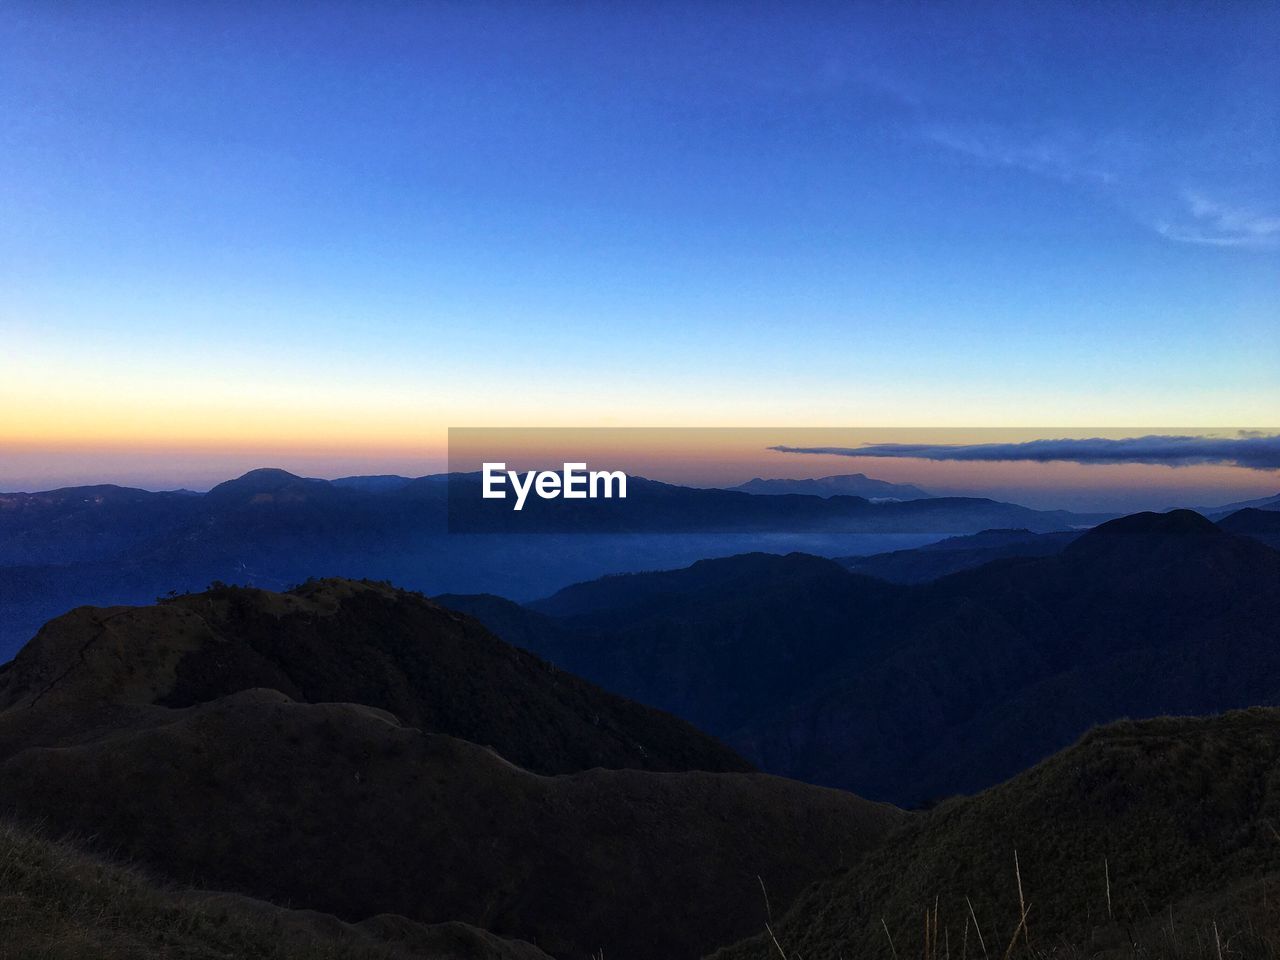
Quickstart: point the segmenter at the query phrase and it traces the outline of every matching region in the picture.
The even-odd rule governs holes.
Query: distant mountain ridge
[[[947,498],[878,504],[857,497],[769,496],[683,487],[632,477],[628,501],[539,501],[520,514],[502,502],[481,500],[478,475],[350,477],[328,482],[269,468],[251,471],[201,494],[157,493],[106,485],[24,494],[0,494],[0,663],[50,617],[83,603],[144,603],[169,592],[198,590],[215,580],[281,590],[312,576],[372,577],[434,592],[480,589],[528,598],[606,572],[686,563],[696,556],[723,555],[757,547],[719,548],[710,539],[791,533],[922,534],[965,533],[1000,526],[1056,531],[1090,524],[1101,518],[1058,511],[1039,511],[983,499]],[[483,537],[454,536],[449,532],[455,520]],[[650,535],[648,543],[606,539]],[[646,563],[645,548],[658,559]]]
[[[1280,494],[1244,501],[1240,501],[1212,507],[1205,507],[1197,508],[1197,511],[1210,518],[1216,520],[1243,509],[1254,509],[1280,511]]]
[[[802,494],[825,497],[841,495],[862,497],[871,500],[908,500],[923,499],[933,496],[914,485],[895,483],[872,478],[860,473],[809,479],[770,479],[756,478],[728,489],[758,495]]]
[[[724,739],[763,769],[908,805],[987,787],[1067,745],[1092,725],[1125,716],[1205,713],[1276,701],[1280,687],[1280,554],[1255,540],[1231,534],[1191,511],[1128,516],[1090,530],[1050,555],[1002,559],[925,583],[900,585],[848,572],[835,562],[807,556],[750,556],[708,561],[683,570],[615,577],[576,586],[524,608],[505,607],[488,598],[449,597],[447,601],[502,630],[520,630],[521,642],[552,661],[611,688],[675,713]]]
[[[1003,559],[1050,556],[1060,552],[1080,535],[1079,530],[1054,533],[1034,533],[1028,530],[987,530],[975,534],[950,538],[915,548],[868,556],[836,558],[849,571],[877,577],[896,583],[922,583]]]

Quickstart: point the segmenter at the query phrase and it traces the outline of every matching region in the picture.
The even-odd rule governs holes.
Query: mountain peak
[[[1130,515],[1103,523],[1086,532],[1065,549],[1063,556],[1101,561],[1105,559],[1125,564],[1140,563],[1147,557],[1160,557],[1170,559],[1192,555],[1204,557],[1218,545],[1230,542],[1235,539],[1202,515],[1191,510],[1180,509],[1163,513],[1147,512]]]
[[[279,468],[256,468],[237,478],[219,484],[211,489],[205,496],[214,500],[246,500],[269,499],[284,491],[332,489],[328,481],[301,477]]]

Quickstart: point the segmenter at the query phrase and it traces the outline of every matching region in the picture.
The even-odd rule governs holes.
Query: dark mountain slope
[[[997,561],[923,585],[896,586],[848,573],[814,557],[734,558],[662,574],[614,578],[561,592],[537,610],[565,613],[549,625],[533,618],[520,624],[522,640],[563,666],[609,687],[670,710],[722,737],[766,770],[909,805],[990,786],[1070,743],[1092,725],[1128,716],[1207,712],[1278,701],[1280,684],[1280,554],[1254,541],[1228,534],[1196,514],[1180,511],[1122,518],[1085,533],[1055,556]],[[517,622],[508,610],[505,629]]]
[[[95,698],[185,707],[256,687],[273,688],[306,702],[355,702],[390,711],[406,724],[492,746],[508,759],[536,772],[561,773],[601,766],[662,770],[748,770],[749,766],[729,750],[682,721],[605,692],[499,640],[476,621],[435,604],[418,595],[367,582],[317,580],[282,595],[249,588],[221,587],[147,608],[81,609],[50,623],[0,677],[0,707],[40,700],[80,704]],[[145,638],[145,648],[122,654],[119,645]]]
[[[1037,534],[1027,530],[988,530],[975,534],[951,538],[916,548],[860,557],[838,558],[839,562],[852,572],[873,576],[896,583],[923,583],[998,560],[1014,558],[1051,556],[1058,553],[1081,534],[1075,531]]]
[[[72,960],[164,957],[168,960],[402,960],[548,960],[546,955],[530,944],[500,939],[484,931],[458,923],[425,926],[398,916],[380,915],[358,924],[347,924],[330,915],[289,909],[241,896],[170,887],[141,872],[94,856],[64,842],[58,842],[5,821],[0,826],[0,957],[16,960]]]
[[[916,588],[883,620],[893,634],[879,643],[860,637],[856,650],[886,650],[881,658],[853,655],[805,698],[726,738],[768,770],[916,803],[957,792],[972,792],[1006,778],[1071,742],[1090,726],[1127,716],[1212,713],[1231,708],[1280,702],[1280,555],[1262,545],[1223,533],[1199,515],[1183,512],[1127,517],[1090,531],[1056,557],[998,562]]]
[[[1280,549],[1280,510],[1248,508],[1240,510],[1225,517],[1218,521],[1218,525],[1224,530],[1238,535],[1250,537],[1276,549]]]
[[[951,801],[922,817],[838,877],[812,886],[774,929],[787,954],[816,960],[888,955],[887,927],[902,957],[922,954],[925,911],[937,911],[936,943],[967,944],[970,955],[982,953],[971,917],[976,914],[989,955],[1004,955],[1021,917],[1015,855],[1027,904],[1030,945],[1045,954],[1092,955],[1105,948],[1118,948],[1117,956],[1216,956],[1210,922],[1216,922],[1225,953],[1235,956],[1271,956],[1280,937],[1273,907],[1264,912],[1266,889],[1280,874],[1274,825],[1280,817],[1280,711],[1257,709],[1208,719],[1166,719],[1121,723],[1091,732],[1076,745],[1014,779],[974,797]],[[777,947],[766,935],[715,954],[718,960],[776,959]]]
[[[555,776],[536,775],[486,747],[412,726],[376,704],[301,701],[302,697],[375,700],[439,727],[464,727],[489,744],[526,732],[506,746],[543,770],[612,750],[643,764],[664,756],[710,756],[736,766],[738,758],[681,723],[612,698],[497,641],[466,618],[411,595],[370,584],[324,581],[285,595],[227,588],[142,609],[78,610],[49,625],[0,675],[0,813],[81,834],[170,878],[324,911],[351,922],[389,911],[428,925],[456,921],[532,942],[563,960],[599,953],[622,958],[691,957],[749,933],[762,914],[758,875],[764,878],[775,906],[790,901],[807,882],[848,861],[902,823],[902,812],[854,796],[759,774],[594,769]]]
[[[877,623],[901,588],[847,573],[835,562],[798,553],[782,557],[759,554],[696,563],[686,570],[608,578],[564,591],[534,607],[537,614],[549,609],[564,612],[554,632],[536,623],[527,623],[526,639],[537,642],[535,649],[558,664],[587,676],[606,677],[619,689],[685,718],[702,728],[727,733],[738,730],[774,705],[800,695],[850,656],[850,623]],[[866,629],[866,643],[883,644],[886,632]]]

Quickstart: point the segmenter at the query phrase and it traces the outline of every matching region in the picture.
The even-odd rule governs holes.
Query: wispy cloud
[[[1182,195],[1184,206],[1182,219],[1175,221],[1160,221],[1155,225],[1158,232],[1168,239],[1180,242],[1230,247],[1268,248],[1280,245],[1280,215],[1266,213],[1255,207],[1232,206],[1218,202],[1196,191],[1184,191]]]
[[[1041,462],[1063,461],[1087,464],[1141,463],[1180,466],[1203,464],[1226,464],[1261,470],[1280,470],[1280,435],[1259,435],[1242,431],[1243,435],[1233,438],[1153,435],[1133,438],[1043,439],[1030,442],[956,445],[938,444],[876,444],[859,447],[794,447],[781,445],[768,448],[783,453],[824,454],[851,457],[912,458],[939,461],[1018,461]]]
[[[1239,193],[1235,190],[1179,189],[1168,158],[1145,146],[1139,139],[1115,133],[1091,137],[1068,129],[1028,131],[988,124],[921,123],[917,133],[928,142],[979,163],[1019,170],[1068,184],[1091,188],[1160,236],[1173,242],[1237,248],[1268,249],[1280,247],[1280,216],[1260,201],[1230,203],[1219,200],[1217,193]]]
[[[1051,134],[1042,132],[1031,136],[1019,135],[994,125],[964,125],[928,123],[921,127],[921,134],[927,140],[948,150],[991,165],[1014,168],[1068,182],[1089,181],[1102,184],[1116,183],[1118,176],[1101,145],[1089,145],[1079,137],[1061,133]]]

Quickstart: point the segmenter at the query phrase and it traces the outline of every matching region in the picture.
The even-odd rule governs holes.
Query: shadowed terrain
[[[1090,732],[1076,745],[1006,783],[971,798],[953,800],[922,816],[840,875],[812,886],[773,929],[786,956],[820,960],[891,955],[890,935],[899,956],[943,956],[944,943],[953,954],[1005,956],[1027,904],[1026,941],[1036,956],[1271,957],[1280,943],[1280,925],[1275,918],[1274,885],[1280,877],[1280,780],[1280,710],[1257,709],[1204,719],[1163,719],[1120,723]],[[778,946],[767,934],[715,954],[717,960],[778,960]],[[1015,954],[1028,955],[1021,942]]]
[[[911,806],[991,786],[1075,741],[1089,727],[1123,717],[1208,713],[1277,701],[1280,686],[1280,554],[1254,539],[1233,535],[1191,511],[1127,516],[1085,532],[1051,555],[1006,558],[922,584],[899,585],[848,572],[835,562],[805,555],[752,555],[698,563],[683,570],[613,577],[571,587],[523,609],[488,598],[448,598],[556,663],[622,693],[671,711],[724,739],[765,770]]]
[[[0,821],[0,958],[7,960],[87,960],[91,958],[166,958],[170,960],[425,960],[548,960],[545,954],[526,943],[504,940],[463,924],[420,925],[400,916],[379,915],[357,924],[347,924],[330,915],[310,911],[290,910],[243,896],[169,886],[142,872],[86,853],[66,841],[56,841],[11,823]]]
[[[390,911],[430,925],[453,920],[532,942],[556,957],[691,957],[747,934],[763,915],[762,878],[775,908],[790,901],[807,882],[853,859],[904,821],[902,812],[843,793],[753,773],[695,771],[688,768],[743,769],[735,755],[679,721],[604,694],[491,637],[479,624],[418,597],[375,584],[323,580],[286,595],[226,587],[147,608],[81,609],[51,623],[0,675],[0,808],[12,816],[82,833],[170,878],[334,914],[350,922]],[[687,772],[592,768],[602,756],[618,766],[678,766]],[[523,755],[520,766],[483,742]]]

